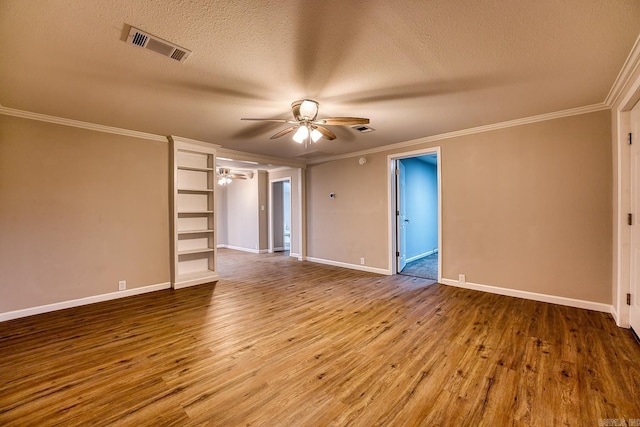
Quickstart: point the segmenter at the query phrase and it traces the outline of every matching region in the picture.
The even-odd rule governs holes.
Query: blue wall
[[[407,226],[407,238],[406,252],[407,261],[438,248],[438,239],[437,180],[437,166],[414,158],[400,160],[405,167],[406,218],[410,220]]]

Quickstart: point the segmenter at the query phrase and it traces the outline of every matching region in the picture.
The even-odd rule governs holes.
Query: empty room
[[[0,426],[96,425],[223,426],[640,425],[640,21],[640,4],[637,0],[445,1],[262,1],[0,0],[0,347]]]

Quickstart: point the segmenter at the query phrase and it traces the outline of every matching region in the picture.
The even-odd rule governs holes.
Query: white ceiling
[[[132,0],[0,0],[0,106],[161,135],[175,135],[218,144],[225,148],[290,159],[315,150],[330,154],[344,154],[427,136],[604,102],[640,32],[640,0],[527,0],[359,1],[255,0],[233,1],[189,0],[156,1]],[[294,142],[289,135],[273,141],[268,138],[286,125],[240,121],[240,117],[291,118],[290,102],[308,97],[320,102],[320,116],[358,116],[370,118],[375,132],[362,134],[350,128],[331,127],[338,137],[337,141],[322,140],[307,150]],[[129,24],[193,51],[185,64],[125,43]]]

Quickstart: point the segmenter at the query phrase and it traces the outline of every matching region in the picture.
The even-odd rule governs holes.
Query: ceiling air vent
[[[155,52],[180,62],[184,62],[192,52],[186,49],[161,39],[148,33],[134,27],[130,27],[129,33],[127,39],[127,43],[135,45]]]
[[[365,125],[356,125],[351,127],[356,130],[357,130],[362,133],[366,133],[374,131],[375,129]]]

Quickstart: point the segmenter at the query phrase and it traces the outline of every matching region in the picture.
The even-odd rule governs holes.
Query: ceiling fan
[[[336,139],[336,135],[324,126],[347,126],[365,124],[370,122],[368,118],[348,117],[317,118],[319,106],[318,101],[307,99],[294,101],[291,105],[294,120],[278,119],[244,118],[240,120],[266,121],[271,122],[291,124],[291,126],[274,134],[270,139],[276,139],[292,132],[297,129],[293,137],[295,141],[301,144],[304,142],[306,147],[308,143],[316,142],[322,137],[331,140]]]
[[[230,169],[221,167],[218,168],[218,172],[217,176],[219,185],[223,185],[230,184],[233,180],[238,179],[242,179],[247,180],[247,175],[235,173],[232,173]]]

